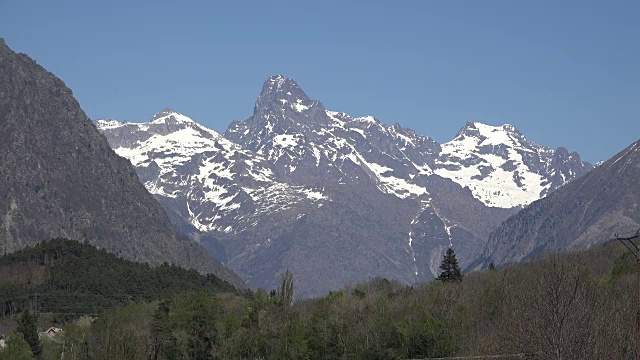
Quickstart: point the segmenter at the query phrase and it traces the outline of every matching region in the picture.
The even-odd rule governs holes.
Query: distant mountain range
[[[377,276],[412,284],[432,279],[437,273],[443,250],[453,245],[462,266],[469,270],[521,261],[543,253],[586,248],[611,238],[614,234],[631,235],[640,227],[638,190],[640,186],[640,145],[639,141],[595,168],[561,146],[555,150],[532,142],[511,125],[494,126],[468,121],[452,140],[442,144],[397,124],[385,125],[372,116],[356,117],[325,109],[321,102],[310,99],[294,80],[278,75],[266,79],[250,119],[232,122],[222,135],[169,108],[159,112],[147,123],[133,123],[107,119],[90,122],[64,83],[23,54],[17,54],[0,41],[0,254],[10,253],[55,236],[85,241],[127,259],[156,265],[167,262],[213,274],[241,288],[246,284],[223,264],[242,276],[253,287],[275,288],[286,268],[294,271],[298,296],[312,296]]]
[[[40,66],[26,55],[14,53],[0,38],[0,220],[0,254],[12,253],[34,243],[57,237],[62,237],[90,243],[129,260],[158,264],[166,262],[215,274],[239,287],[244,285],[237,276],[209,257],[204,248],[177,234],[164,210],[143,187],[130,163],[113,152],[108,143],[88,118],[63,82]]]
[[[506,221],[493,232],[481,257],[471,268],[476,268],[493,262],[497,265],[518,262],[539,254],[574,249],[584,249],[613,238],[617,232],[621,236],[632,236],[640,227],[640,141],[633,144],[579,179],[559,189],[545,198],[533,203]]]
[[[387,127],[372,116],[358,117],[326,110],[321,102],[309,99],[295,81],[282,76],[272,76],[265,82],[250,119],[231,123],[224,135],[212,130],[173,110],[165,109],[144,124],[99,119],[95,123],[116,153],[130,160],[145,186],[161,203],[177,228],[202,244],[255,287],[274,288],[280,275],[287,267],[295,273],[298,293],[303,296],[317,295],[349,283],[379,276],[411,283],[432,279],[436,275],[443,250],[452,244],[463,266],[477,262],[490,234],[502,222],[522,208],[587,173],[593,167],[563,148],[553,149],[530,142],[512,125],[492,126],[469,121],[451,142],[443,144],[395,124]]]

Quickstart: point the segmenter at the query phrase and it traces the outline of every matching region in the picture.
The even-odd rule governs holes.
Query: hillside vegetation
[[[190,277],[192,273],[165,266],[155,269],[141,266],[139,275],[123,264],[121,269],[112,271],[104,267],[103,252],[89,249],[82,245],[58,240],[2,259],[0,270],[13,269],[13,278],[19,278],[19,265],[31,258],[44,269],[35,275],[50,279],[67,279],[61,282],[47,280],[41,286],[63,292],[73,288],[86,293],[105,292],[103,298],[115,307],[95,317],[84,317],[63,324],[64,333],[54,341],[43,341],[40,359],[413,359],[434,357],[496,355],[512,354],[512,358],[553,359],[635,359],[636,305],[636,261],[620,244],[610,243],[583,252],[556,254],[522,264],[468,274],[460,281],[436,281],[416,287],[409,287],[381,278],[348,287],[320,298],[290,302],[295,288],[289,275],[283,276],[283,286],[269,293],[261,289],[249,295],[223,291],[232,289],[218,283]],[[74,250],[61,251],[67,256],[57,256],[55,250],[67,247],[95,255],[95,260],[82,260],[72,255]],[[162,279],[149,274],[179,274],[170,279]],[[66,261],[78,262],[69,267],[44,264],[62,264]],[[159,290],[167,283],[171,290]]]
[[[22,311],[27,305],[38,304],[34,310],[53,315],[57,322],[87,314],[97,315],[106,309],[111,309],[133,303],[147,302],[163,299],[188,289],[202,290],[211,293],[236,291],[234,287],[213,275],[201,276],[198,272],[166,264],[155,267],[122,259],[104,250],[99,250],[90,245],[64,239],[56,239],[25,248],[14,253],[0,257],[0,303],[3,307],[0,316],[8,316]]]

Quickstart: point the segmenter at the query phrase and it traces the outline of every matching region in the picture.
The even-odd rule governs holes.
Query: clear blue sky
[[[540,0],[400,1],[225,1],[45,1],[3,0],[0,4],[0,34],[14,50],[24,52],[65,81],[91,118],[111,117],[122,120],[147,121],[156,112],[169,106],[218,131],[224,131],[230,121],[249,117],[263,81],[274,73],[294,78],[311,98],[321,100],[327,108],[357,116],[370,114],[389,124],[396,122],[443,142],[452,138],[468,119],[491,124],[512,123],[530,139],[551,147],[564,146],[581,154],[587,161],[605,160],[640,137],[640,1],[544,1]]]

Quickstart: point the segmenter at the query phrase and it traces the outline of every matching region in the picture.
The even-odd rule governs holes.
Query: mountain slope
[[[309,98],[294,80],[275,75],[265,81],[250,119],[232,122],[223,136],[172,110],[164,110],[147,123],[130,123],[99,119],[96,123],[117,153],[131,160],[145,185],[166,208],[175,224],[191,224],[203,234],[214,237],[225,250],[224,262],[247,280],[252,287],[277,287],[279,274],[288,268],[294,271],[300,293],[306,296],[321,294],[347,283],[382,276],[408,283],[425,281],[437,275],[442,252],[453,244],[461,264],[466,265],[477,258],[491,231],[518,210],[517,205],[544,195],[543,190],[527,192],[525,201],[492,205],[475,190],[463,187],[454,171],[465,167],[470,177],[483,170],[484,155],[503,151],[507,158],[503,160],[517,165],[523,176],[537,177],[540,182],[547,181],[551,166],[547,164],[536,174],[529,168],[531,161],[510,148],[529,146],[544,149],[551,156],[561,157],[560,153],[522,140],[503,149],[469,149],[465,155],[447,153],[437,141],[396,124],[389,126],[370,116],[358,117],[326,110],[321,102]],[[591,166],[579,161],[568,165],[574,176],[567,176],[565,182],[580,175]],[[516,180],[508,179],[515,184],[508,190],[521,191]],[[485,140],[478,136],[476,145]],[[474,134],[464,132],[468,139]]]
[[[589,247],[612,238],[615,233],[624,234],[633,234],[640,226],[640,210],[637,206],[640,202],[640,142],[636,142],[581,178],[564,186],[545,198],[533,203],[506,221],[492,233],[479,263],[486,265],[492,261],[497,265],[512,262],[517,262],[528,257],[542,253]]]
[[[0,235],[0,253],[13,252],[30,244],[55,237],[64,237],[86,241],[131,260],[159,264],[165,261],[207,272],[217,272],[231,281],[234,275],[211,260],[203,249],[187,239],[178,238],[165,212],[140,183],[134,169],[128,161],[118,156],[111,150],[107,141],[91,123],[64,83],[23,54],[16,54],[0,39],[0,216],[3,220]]]
[[[230,292],[238,292],[233,286],[211,274],[201,275],[195,271],[165,264],[155,267],[128,261],[87,244],[65,239],[52,239],[0,257],[0,301],[4,306],[3,311],[4,316],[20,311],[37,301],[36,308],[41,312],[54,314],[58,317],[76,318],[83,314],[95,314],[111,308],[121,307],[132,302],[145,302],[167,299],[176,294],[188,290],[201,290],[209,293]],[[34,290],[34,285],[39,295],[35,300],[30,296]]]

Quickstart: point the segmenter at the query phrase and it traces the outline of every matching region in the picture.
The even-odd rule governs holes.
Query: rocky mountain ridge
[[[99,119],[95,124],[106,136],[116,153],[131,160],[146,187],[173,216],[174,223],[191,224],[201,232],[212,236],[226,252],[225,263],[246,278],[252,286],[274,287],[280,272],[289,267],[295,272],[303,295],[313,295],[374,276],[383,276],[409,283],[427,280],[436,275],[441,252],[453,243],[464,266],[476,259],[490,232],[518,209],[589,171],[592,166],[562,148],[557,151],[529,142],[512,125],[498,127],[469,122],[451,142],[443,144],[396,124],[387,126],[371,116],[357,117],[326,110],[321,102],[309,98],[294,80],[274,75],[265,82],[251,117],[244,121],[232,122],[223,136],[172,110],[163,110],[148,123],[130,123]]]

